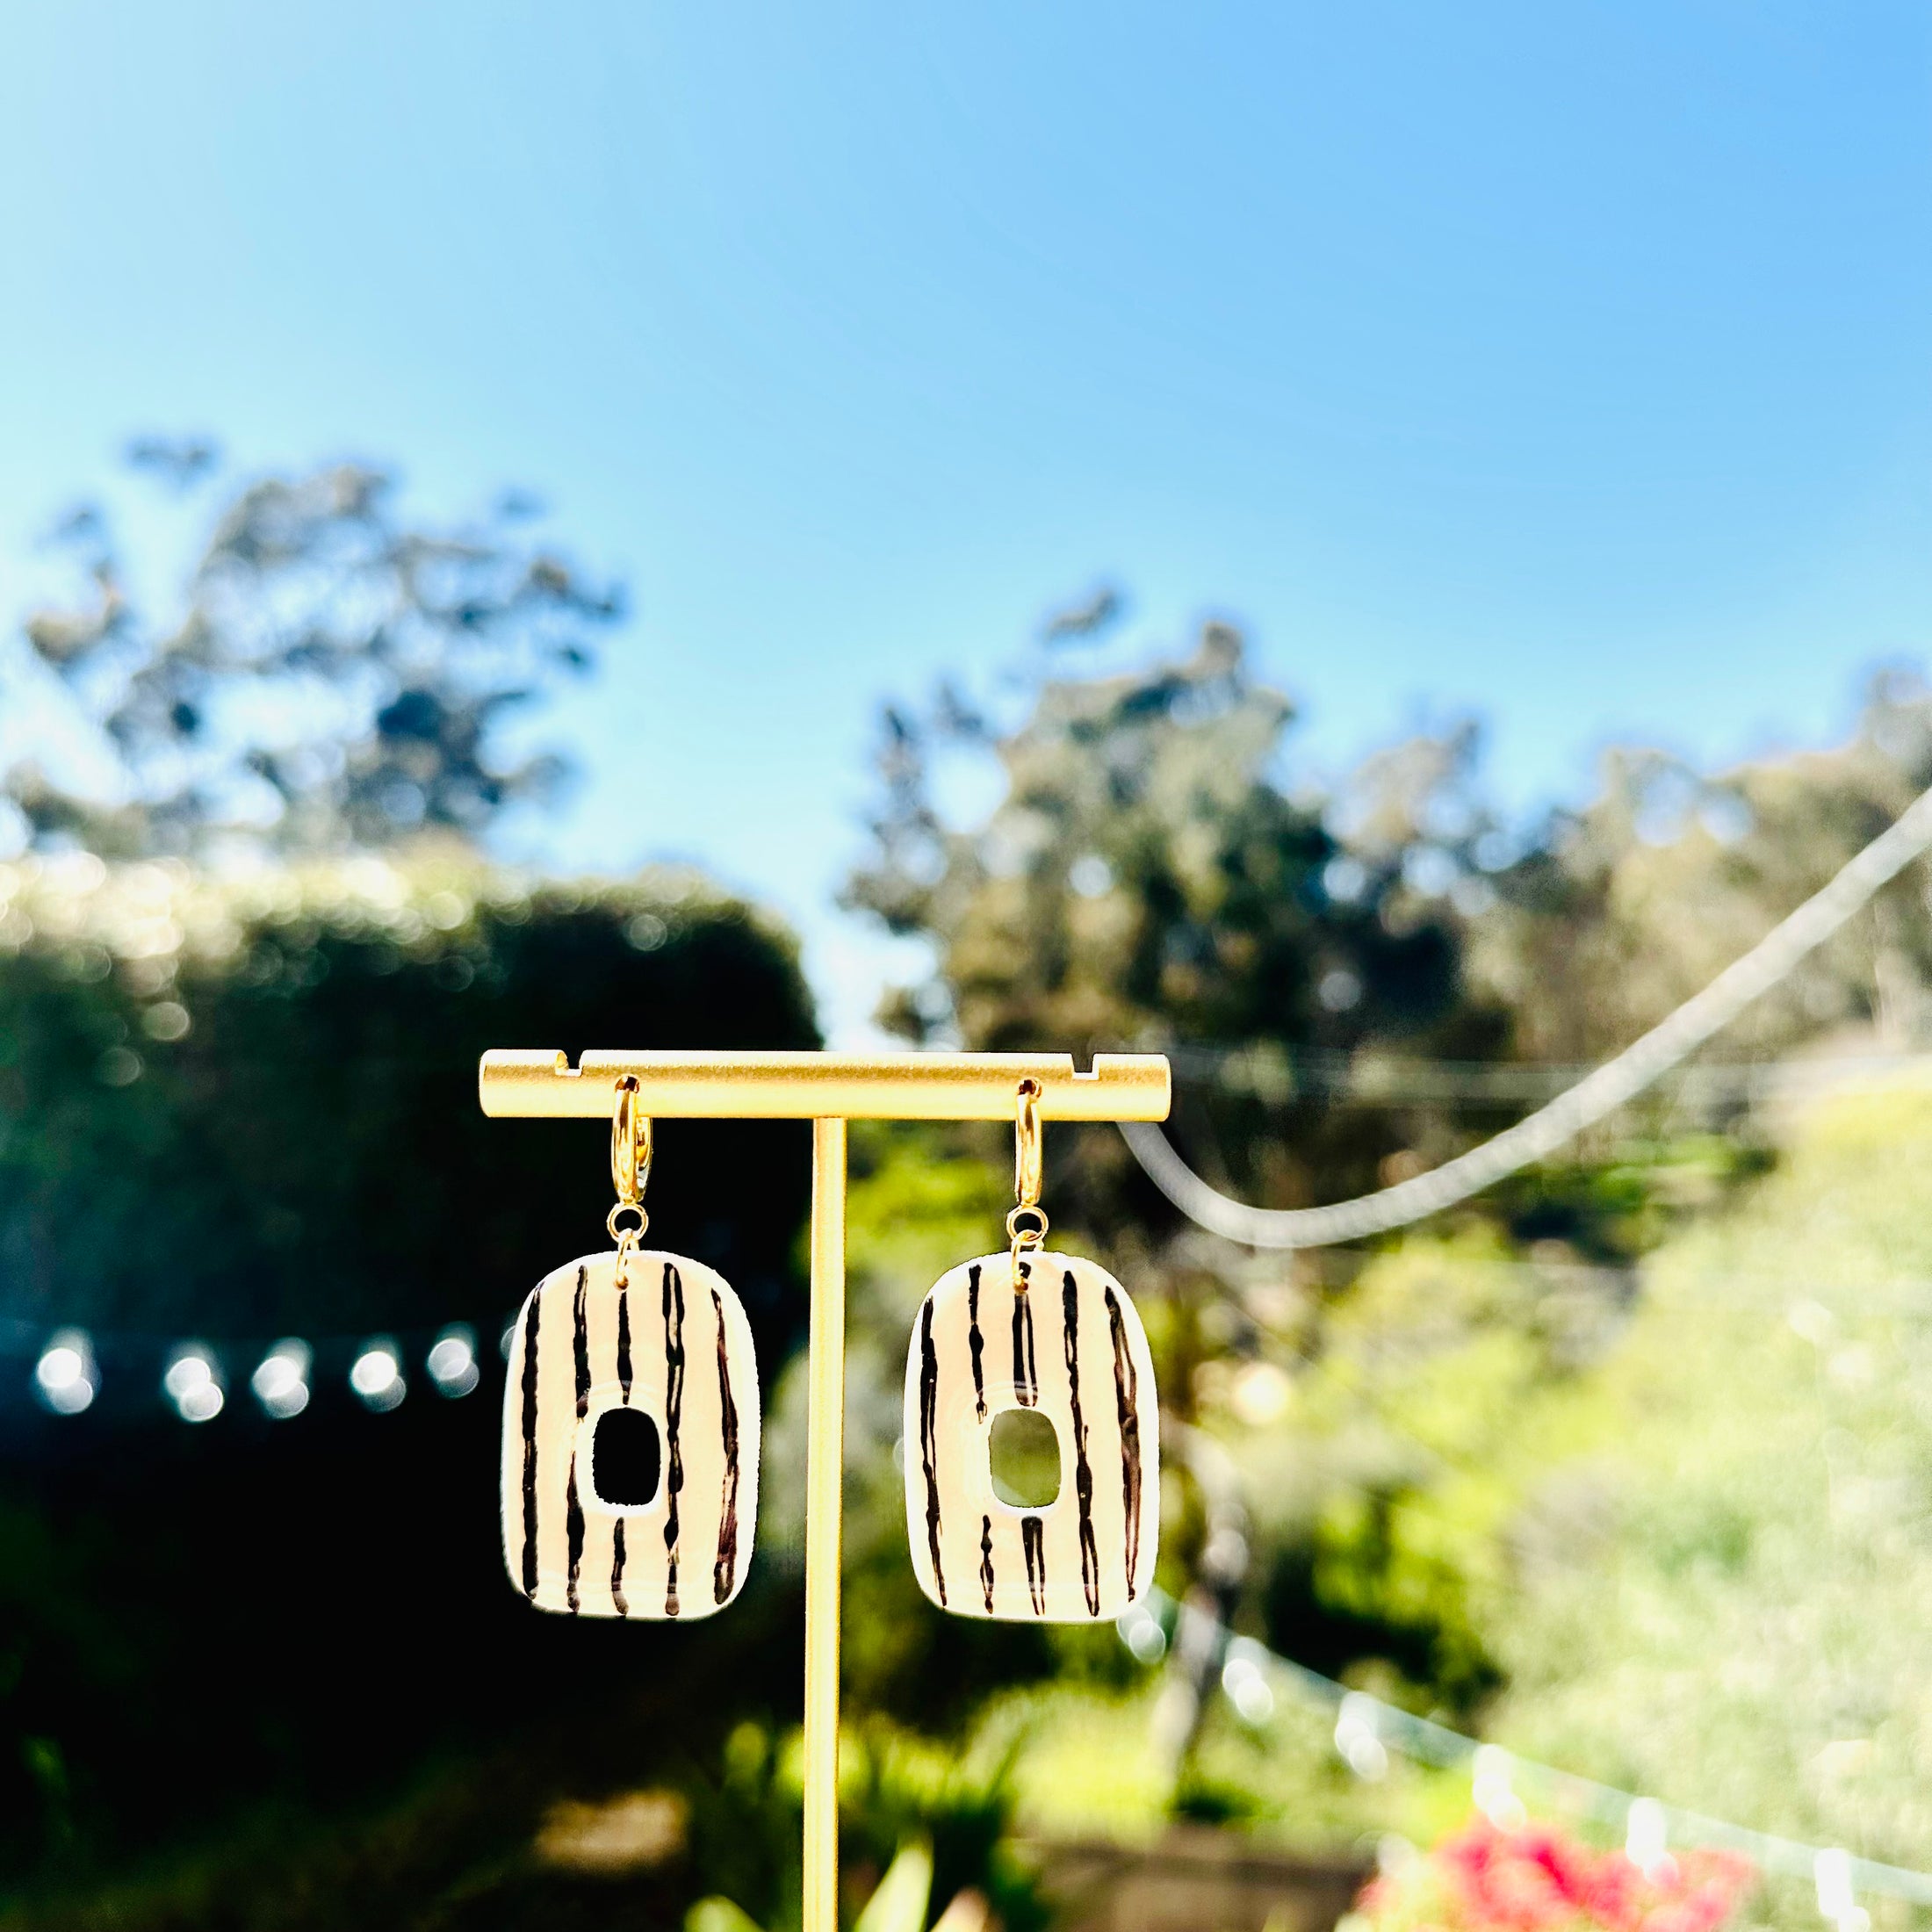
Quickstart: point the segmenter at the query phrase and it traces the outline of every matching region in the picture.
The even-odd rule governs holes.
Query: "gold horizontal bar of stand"
[[[631,1074],[638,1082],[636,1111],[645,1118],[735,1118],[955,1120],[1010,1120],[1013,1117],[1019,1081],[1039,1082],[1041,1118],[1058,1121],[1162,1121],[1171,1101],[1170,1069],[1164,1055],[1097,1055],[1091,1072],[1078,1072],[1069,1054],[912,1053],[874,1056],[775,1051],[732,1053],[587,1051],[574,1070],[561,1050],[493,1049],[484,1055],[479,1073],[482,1111],[494,1117],[610,1117],[618,1077]]]

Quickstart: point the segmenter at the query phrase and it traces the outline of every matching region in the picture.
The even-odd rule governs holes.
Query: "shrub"
[[[271,1843],[401,1788],[435,1754],[500,1752],[487,1805],[534,1816],[566,1777],[588,1791],[638,1782],[660,1739],[701,1749],[739,1712],[796,1697],[793,1648],[757,1640],[790,1598],[763,1562],[730,1632],[588,1629],[532,1615],[504,1580],[496,1526],[497,1330],[541,1272],[606,1244],[607,1131],[596,1123],[486,1121],[475,1101],[476,1056],[487,1045],[811,1048],[818,1036],[790,941],[745,906],[679,873],[613,883],[528,883],[447,854],[357,860],[218,880],[169,863],[109,868],[83,854],[0,867],[0,1276],[13,1340],[0,1355],[0,1877],[96,1875],[140,1849],[229,1831],[238,1806],[272,1815]],[[660,1134],[650,1196],[654,1238],[717,1265],[743,1294],[769,1377],[803,1329],[793,1260],[809,1183],[802,1127],[674,1122]],[[83,1417],[52,1418],[26,1401],[32,1352],[56,1323],[94,1329],[102,1395]],[[160,1395],[164,1349],[184,1335],[229,1343],[227,1408],[205,1427],[185,1427]],[[314,1401],[296,1420],[271,1423],[245,1391],[256,1350],[287,1333],[315,1343]],[[343,1381],[350,1351],[371,1330],[401,1337],[412,1392],[393,1415],[363,1412]],[[422,1346],[453,1318],[478,1327],[485,1383],[471,1400],[443,1403],[420,1373]]]

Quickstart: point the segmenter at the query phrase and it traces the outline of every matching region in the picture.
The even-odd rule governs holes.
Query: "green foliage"
[[[487,1044],[647,1038],[657,1044],[811,1042],[809,1003],[788,943],[746,911],[679,875],[638,884],[527,884],[451,854],[393,864],[366,859],[251,876],[228,885],[167,865],[108,869],[85,855],[0,868],[0,1244],[11,1316],[137,1329],[183,1323],[266,1338],[288,1330],[416,1326],[493,1313],[557,1258],[559,1240],[598,1241],[609,1178],[593,1154],[594,1127],[551,1132],[491,1125],[474,1106],[474,1064]],[[664,1135],[652,1206],[703,1258],[736,1248],[753,1307],[775,1307],[800,1186],[792,1164],[744,1211],[732,1169],[779,1160],[797,1133],[696,1125]],[[488,1255],[499,1285],[491,1291],[452,1254]]]
[[[841,1891],[854,1932],[918,1932],[960,1892],[970,1890],[988,1902],[1006,1932],[1040,1932],[1047,1919],[1034,1878],[1012,1851],[1011,1755],[974,1764],[908,1733],[875,1722],[841,1735],[840,1773]],[[726,1740],[722,1778],[694,1787],[690,1854],[693,1881],[708,1889],[687,1920],[687,1932],[745,1922],[774,1932],[798,1924],[801,1801],[799,1736],[775,1737],[759,1725],[746,1722]]]
[[[1023,721],[999,731],[945,698],[929,717],[887,712],[874,856],[851,880],[847,901],[934,944],[935,978],[899,996],[885,1017],[914,1038],[949,1032],[970,1048],[1156,1049],[1178,1042],[1350,1052],[1368,1039],[1399,1037],[1420,1051],[1489,1052],[1505,1037],[1505,1016],[1471,1005],[1460,981],[1460,914],[1411,882],[1425,847],[1451,868],[1483,828],[1462,800],[1469,741],[1423,742],[1365,772],[1350,803],[1358,836],[1350,847],[1330,823],[1331,799],[1286,781],[1282,745],[1293,707],[1251,675],[1237,633],[1211,624],[1187,660],[1115,677],[1044,682]],[[1235,1185],[1250,1196],[1286,1204],[1373,1183],[1378,1161],[1415,1142],[1418,1128],[1299,1093],[1274,1109],[1257,1096],[1196,1087],[1187,1092],[1182,1135],[1217,1149]],[[1109,1144],[1095,1143],[1078,1164],[1061,1158],[1055,1199],[1099,1225],[1120,1220],[1123,1190],[1143,1218],[1151,1204]],[[998,766],[1002,796],[984,824],[961,828],[944,820],[935,803],[934,767],[962,752]]]
[[[1932,1110],[1920,1090],[1850,1092],[1825,1106],[1792,1145],[1786,1166],[1739,1208],[1668,1245],[1645,1269],[1646,1291],[1625,1341],[1602,1368],[1595,1438],[1556,1457],[1525,1500],[1516,1589],[1492,1613],[1498,1654],[1511,1683],[1496,1719],[1500,1735],[1523,1749],[1725,1816],[1922,1869],[1932,1861],[1932,1816],[1921,1799],[1932,1753],[1932,1689],[1920,1631],[1932,1568],[1925,1532],[1925,1473],[1932,1465],[1925,1293],[1932,1254],[1917,1179],[1932,1148]]]
[[[1334,1676],[1379,1662],[1381,1690],[1424,1707],[1437,1702],[1474,1719],[1507,1676],[1496,1647],[1498,1608],[1510,1601],[1527,1496],[1546,1477],[1551,1456],[1570,1453],[1606,1423],[1603,1378],[1642,1304],[1639,1277],[1625,1268],[1579,1265],[1567,1250],[1525,1260],[1480,1226],[1450,1240],[1417,1235],[1368,1261],[1344,1291],[1330,1294],[1258,1286],[1243,1297],[1228,1345],[1197,1371],[1193,1388],[1204,1418],[1242,1468],[1261,1558],[1253,1569],[1256,1627],[1288,1655]]]
[[[620,616],[619,600],[516,528],[529,509],[517,499],[467,529],[429,530],[402,515],[389,474],[345,463],[293,478],[268,477],[241,486],[215,516],[203,553],[184,571],[179,604],[163,619],[141,609],[112,530],[92,506],[68,514],[61,532],[80,581],[68,601],[29,614],[6,701],[17,715],[32,707],[83,741],[110,781],[69,775],[27,755],[0,775],[0,785],[36,844],[79,842],[105,854],[204,852],[238,841],[291,852],[388,845],[428,830],[477,838],[509,806],[550,795],[566,769],[556,756],[510,760],[500,739],[502,719],[556,677],[588,666],[590,635]],[[145,446],[143,465],[197,485],[215,467],[212,450]]]
[[[719,1895],[712,1895],[701,1900],[692,1906],[685,1918],[685,1932],[761,1932],[755,1921],[730,1900]]]
[[[764,1928],[797,1926],[801,1871],[802,1803],[796,1736],[789,1746],[763,1721],[748,1718],[736,1726],[724,1739],[717,1776],[693,1776],[685,1785],[691,1798],[690,1855],[695,1883],[705,1894],[692,1911],[721,1921],[720,1900]]]
[[[1705,1131],[1642,1136],[1620,1135],[1596,1157],[1544,1163],[1500,1184],[1492,1197],[1494,1209],[1516,1241],[1532,1246],[1559,1244],[1574,1254],[1597,1263],[1626,1264],[1654,1248],[1695,1214],[1722,1206],[1741,1184],[1766,1171],[1773,1161],[1771,1148],[1742,1121],[1729,1135]]]
[[[1582,810],[1557,815],[1495,879],[1496,903],[1473,929],[1467,963],[1473,985],[1511,1012],[1517,1050],[1527,1058],[1588,1063],[1618,1049],[1700,989],[1895,819],[1932,781],[1932,696],[1921,678],[1893,671],[1874,678],[1856,735],[1831,752],[1769,758],[1710,775],[1661,752],[1626,748],[1604,759],[1597,796]],[[1837,1027],[1870,1027],[1894,1050],[1932,1038],[1932,921],[1916,880],[1906,876],[1727,1029],[1724,1054],[1741,1060],[1785,1053]]]
[[[854,1932],[923,1932],[932,1887],[933,1869],[930,1850],[917,1841],[899,1850],[855,1921]]]
[[[960,1891],[970,1890],[986,1900],[1005,1932],[1042,1932],[1048,1917],[1034,1877],[1009,1843],[1013,1823],[1011,1753],[975,1760],[897,1728],[875,1723],[860,1733],[856,1748],[841,1753],[841,1811],[853,1862],[863,1885],[866,1869],[887,1871],[908,1845],[926,1848],[932,1904],[941,1910]]]
[[[1512,1501],[1513,1444],[1525,1409],[1566,1402],[1576,1359],[1601,1346],[1623,1296],[1565,1268],[1525,1268],[1480,1236],[1459,1248],[1417,1241],[1373,1263],[1331,1309],[1292,1311],[1276,1330],[1257,1324],[1244,1366],[1216,1362],[1197,1384],[1205,1415],[1244,1469],[1256,1528],[1271,1557],[1259,1568],[1262,1626],[1277,1648],[1333,1676],[1365,1656],[1387,1659],[1417,1686],[1468,1710],[1498,1681],[1480,1611]],[[1311,1359],[1297,1355],[1293,1340],[1318,1312],[1321,1345]],[[1276,1417],[1257,1426],[1242,1420],[1272,1409]]]
[[[662,1736],[697,1751],[745,1711],[782,1708],[797,1692],[793,1652],[761,1640],[797,1614],[782,1569],[761,1560],[728,1630],[583,1629],[532,1615],[503,1578],[494,1489],[501,1383],[494,1337],[538,1275],[606,1242],[607,1133],[596,1125],[487,1122],[475,1105],[476,1056],[491,1044],[813,1047],[817,1031],[789,942],[745,908],[678,873],[623,883],[530,884],[443,853],[211,878],[166,863],[112,868],[75,854],[0,869],[0,1247],[6,1291],[0,1366],[15,1392],[0,1408],[0,1884],[72,1890],[168,1842],[221,1864],[256,1827],[288,1863],[315,1857],[314,1887],[371,1885],[363,1855],[328,1845],[327,1820],[364,1814],[429,1763],[493,1767],[487,1796],[451,1800],[451,1816],[525,1833],[559,1784],[633,1782]],[[665,1242],[717,1264],[744,1295],[768,1376],[800,1338],[804,1305],[793,1265],[808,1186],[804,1134],[780,1123],[679,1123],[661,1134],[649,1205]],[[53,1419],[26,1402],[32,1356],[51,1325],[77,1321],[95,1330],[102,1394],[83,1419]],[[184,1430],[160,1395],[167,1345],[194,1334],[227,1344],[228,1406],[213,1423]],[[269,1423],[245,1390],[258,1349],[291,1332],[315,1342],[314,1401],[294,1422]],[[401,1336],[413,1393],[393,1415],[364,1414],[345,1388],[348,1360],[371,1330]],[[482,1390],[446,1405],[418,1372],[429,1337],[459,1318],[484,1337]],[[400,1859],[399,1893],[420,1899],[449,1846]]]
[[[1932,1683],[1921,1633],[1932,1559],[1925,1528],[1932,1411],[1926,1401],[1932,1243],[1915,1179],[1932,1153],[1932,1103],[1918,1085],[1840,1094],[1797,1128],[1782,1166],[1661,1245],[1633,1275],[1517,1260],[1492,1242],[1411,1240],[1371,1263],[1326,1323],[1314,1359],[1293,1349],[1294,1304],[1278,1301],[1248,1352],[1222,1363],[1202,1394],[1203,1421],[1239,1460],[1265,1547],[1323,1553],[1283,1600],[1259,1589],[1243,1616],[1296,1659],[1454,1720],[1526,1757],[1708,1814],[1923,1871],[1931,1862]],[[1059,1688],[1011,1696],[986,1719],[987,1743],[1025,1739],[1014,1776],[1023,1816],[1034,1828],[1147,1830],[1172,1802],[1221,1804],[1297,1842],[1392,1830],[1426,1843],[1467,1810],[1468,1777],[1395,1763],[1380,1783],[1352,1779],[1331,1746],[1333,1712],[1280,1678],[1272,1718],[1250,1727],[1222,1701],[1179,1794],[1165,1784],[1149,1741],[1150,1704]],[[1491,1674],[1486,1692],[1460,1713],[1441,1705],[1457,1675],[1442,1645],[1474,1644]],[[1324,1649],[1328,1617],[1361,1591],[1379,1641]],[[1761,1916],[1795,1928],[1816,1922],[1808,1885],[1774,1885]],[[1387,1635],[1416,1604],[1428,1644],[1409,1657]]]
[[[0,872],[0,1366],[25,1391],[29,1352],[56,1322],[95,1329],[104,1394],[83,1428],[0,1402],[0,1874],[18,1923],[585,1925],[631,1912],[710,1932],[787,1925],[797,1904],[796,1580],[800,1525],[803,1133],[782,1126],[677,1124],[659,1137],[652,1232],[721,1266],[747,1301],[768,1383],[765,1504],[752,1587],[723,1628],[565,1630],[530,1617],[502,1582],[490,1489],[496,1384],[471,1403],[358,1413],[340,1373],[364,1332],[400,1333],[410,1352],[454,1317],[490,1334],[537,1274],[602,1240],[602,1130],[484,1123],[470,1072],[484,1045],[811,1046],[817,1038],[790,945],[746,908],[667,873],[623,885],[509,880],[448,849],[201,873],[51,850]],[[1609,1781],[1906,1863],[1932,1863],[1917,1611],[1927,1591],[1919,1282],[1932,1254],[1912,1209],[1932,1119],[1908,1094],[1828,1114],[1777,1170],[1734,1109],[1682,1090],[1456,1219],[1340,1267],[1242,1259],[1178,1228],[1103,1130],[1056,1129],[1047,1194],[1057,1237],[1117,1261],[1147,1321],[1175,1446],[1163,1502],[1163,1582],[1185,1586],[1213,1515],[1182,1443],[1224,1455],[1238,1475],[1251,1561],[1238,1620],[1303,1662]],[[1625,1043],[1825,877],[1932,772],[1923,695],[1890,685],[1847,752],[1706,779],[1648,755],[1612,761],[1601,800],[1507,854],[1474,795],[1467,733],[1400,746],[1324,794],[1284,764],[1290,711],[1217,625],[1185,664],[1046,687],[1010,731],[950,709],[889,720],[886,804],[853,901],[934,943],[938,977],[894,1009],[905,1031],[981,1047],[1186,1045],[1176,1135],[1221,1186],[1282,1205],[1354,1191],[1432,1162],[1488,1129],[1450,1091],[1403,1088],[1414,1056],[1587,1057]],[[860,1125],[854,1132],[846,1594],[847,1918],[923,1920],[969,1886],[1015,1932],[1042,1922],[1011,1827],[1147,1831],[1177,1812],[1315,1842],[1392,1829],[1428,1837],[1467,1806],[1467,1780],[1403,1768],[1359,1786],[1331,1750],[1332,1712],[1282,1690],[1273,1717],[1244,1725],[1219,1700],[1179,1778],[1150,1743],[1152,1699],[1111,1630],[1054,1633],[943,1617],[912,1582],[898,1464],[905,1343],[919,1296],[945,1267],[1000,1244],[1007,1149],[999,1132]],[[516,653],[558,668],[612,608],[508,541],[447,545],[399,525],[368,478],[345,473],[252,491],[222,526],[179,633],[136,625],[105,565],[97,608],[40,620],[32,649],[128,749],[126,801],[112,813],[15,773],[35,834],[209,848],[219,826],[300,848],[386,841],[418,818],[472,833],[543,776],[488,750]],[[1849,1020],[1903,1045],[1924,1035],[1932,926],[1904,882],[1739,1035],[1779,1049]],[[561,1794],[590,1810],[660,1791],[688,1806],[688,1842],[621,1886],[542,1852]],[[155,1393],[162,1348],[197,1331],[234,1340],[224,1417],[184,1431]],[[320,1338],[314,1411],[271,1426],[241,1393],[256,1347],[286,1331]],[[238,736],[242,691],[354,682],[321,747]],[[960,752],[998,765],[1005,790],[983,826],[942,822],[934,768]]]

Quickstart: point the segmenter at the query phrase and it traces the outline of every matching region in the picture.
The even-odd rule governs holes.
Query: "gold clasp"
[[[1006,1218],[1015,1289],[1023,1292],[1026,1285],[1019,1265],[1022,1252],[1042,1248],[1049,1228],[1049,1218],[1040,1206],[1043,1170],[1042,1132],[1040,1114],[1041,1083],[1028,1077],[1018,1083],[1014,1181],[1016,1205]]]
[[[618,1249],[616,1279],[617,1286],[627,1286],[629,1257],[649,1222],[641,1201],[648,1181],[652,1155],[652,1120],[638,1112],[638,1081],[635,1076],[626,1074],[616,1079],[610,1147],[611,1177],[617,1200],[607,1216],[607,1229]]]

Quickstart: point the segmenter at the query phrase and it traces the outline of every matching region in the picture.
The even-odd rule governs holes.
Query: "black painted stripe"
[[[573,1452],[570,1463],[566,1495],[566,1532],[568,1552],[568,1566],[566,1583],[566,1605],[571,1613],[578,1612],[580,1605],[579,1581],[585,1536],[585,1519],[580,1498],[577,1479],[577,1460]]]
[[[984,1388],[983,1356],[984,1344],[979,1321],[979,1304],[982,1267],[977,1263],[969,1267],[969,1345],[977,1418],[984,1422],[987,1414]]]
[[[991,1517],[983,1514],[983,1529],[981,1543],[982,1561],[979,1574],[983,1588],[984,1604],[987,1613],[991,1614],[994,1604],[995,1573],[991,1559]]]
[[[1030,1264],[1023,1260],[1019,1263],[1014,1281],[1012,1325],[1015,1398],[1021,1407],[1033,1408],[1038,1404],[1038,1379],[1033,1319],[1029,1292]]]
[[[666,1616],[674,1618],[679,1615],[679,1496],[684,1482],[680,1432],[685,1359],[682,1329],[685,1310],[681,1279],[674,1265],[667,1261],[663,1270],[662,1308],[666,1337],[666,1488],[669,1504],[663,1534],[667,1555]]]
[[[573,1302],[573,1342],[575,1411],[580,1423],[587,1415],[590,1379],[588,1323],[588,1269],[579,1265]],[[585,1539],[585,1523],[577,1481],[577,1455],[573,1447],[570,1461],[566,1499],[567,1553],[566,1606],[574,1614],[580,1608],[580,1574]]]
[[[617,1327],[616,1363],[624,1407],[629,1407],[631,1401],[633,1378],[631,1326],[628,1308],[628,1283],[620,1279],[617,1284]]]
[[[727,1333],[723,1302],[716,1288],[710,1291],[717,1319],[717,1365],[720,1398],[722,1442],[724,1457],[724,1474],[717,1554],[713,1572],[714,1604],[723,1605],[734,1585],[738,1554],[738,1504],[739,1477],[739,1419],[730,1381]]]
[[[580,1265],[578,1270],[573,1301],[573,1356],[576,1416],[580,1422],[586,1417],[591,1382],[588,1326],[588,1270]]]
[[[543,1296],[540,1292],[530,1297],[524,1326],[522,1388],[522,1431],[523,1455],[522,1492],[523,1517],[522,1582],[525,1596],[534,1600],[538,1584],[537,1437],[538,1392],[538,1349]]]
[[[1043,1532],[1042,1519],[1039,1516],[1029,1515],[1022,1517],[1021,1529],[1030,1601],[1035,1615],[1043,1615],[1045,1611],[1046,1566],[1044,1561]]]
[[[930,1558],[941,1607],[947,1607],[947,1593],[941,1554],[941,1512],[936,1478],[936,1402],[938,1374],[937,1354],[933,1337],[933,1307],[929,1297],[922,1308],[920,1335],[921,1356],[919,1409],[920,1449],[926,1495],[926,1520]]]
[[[614,1558],[610,1585],[614,1606],[620,1618],[628,1618],[628,1604],[624,1587],[626,1551],[625,1525],[623,1517],[618,1517],[614,1526]]]
[[[1092,1473],[1087,1453],[1087,1434],[1082,1416],[1079,1390],[1078,1352],[1078,1288],[1075,1275],[1070,1271],[1063,1272],[1063,1291],[1064,1357],[1069,1377],[1072,1431],[1076,1453],[1076,1492],[1083,1590],[1091,1617],[1099,1614],[1099,1562],[1092,1522]]]
[[[1137,1375],[1128,1346],[1124,1319],[1115,1292],[1110,1286],[1104,1294],[1110,1327],[1118,1423],[1121,1444],[1125,1572],[1129,1601],[1134,1596],[1137,1574],[1143,1490],[1143,1474],[1137,1403]]]

